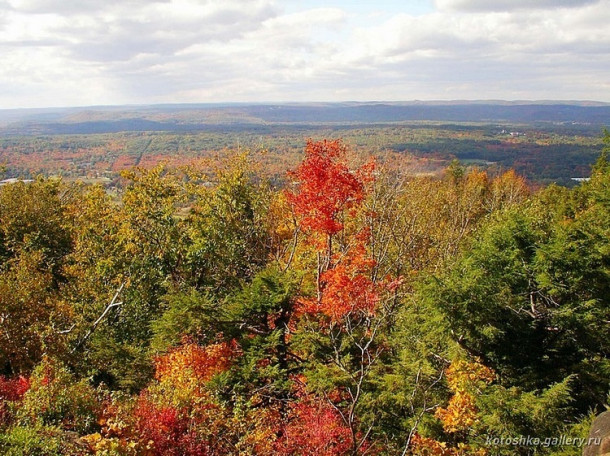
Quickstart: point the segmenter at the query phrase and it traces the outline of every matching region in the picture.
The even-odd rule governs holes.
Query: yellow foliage
[[[476,361],[454,360],[445,373],[449,387],[454,393],[446,408],[438,408],[435,415],[442,423],[443,429],[448,433],[455,433],[469,430],[478,420],[478,411],[476,405],[475,395],[495,378],[494,371]],[[462,456],[484,456],[488,453],[483,449],[475,450],[464,444],[460,444],[456,447],[447,447],[446,443],[416,435],[412,438],[412,454],[417,455]]]
[[[478,362],[470,362],[462,360],[455,360],[449,367],[446,372],[447,380],[448,384],[452,391],[456,392],[463,391],[470,391],[476,388],[480,388],[494,380],[495,376],[494,371]]]
[[[443,408],[437,409],[435,416],[440,419],[446,432],[453,433],[469,429],[477,420],[477,410],[474,398],[470,393],[459,391],[450,400],[447,408]]]
[[[436,411],[435,416],[440,419],[446,432],[453,433],[466,430],[473,426],[477,420],[477,410],[475,400],[473,393],[477,392],[489,383],[494,380],[494,374],[492,370],[478,362],[470,362],[462,360],[455,360],[446,371],[448,385],[454,394],[446,408],[441,408]]]

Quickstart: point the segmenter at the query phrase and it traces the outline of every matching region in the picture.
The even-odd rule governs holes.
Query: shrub
[[[98,427],[97,418],[101,410],[101,405],[98,400],[95,391],[86,380],[77,381],[64,365],[60,362],[45,358],[34,370],[31,379],[31,387],[25,394],[17,416],[21,424],[34,425],[58,426],[65,430],[73,431],[83,434],[94,432]]]
[[[35,425],[31,427],[23,426],[16,426],[4,433],[0,433],[0,453],[5,456],[80,456],[87,454],[84,446],[77,440],[77,436],[63,431],[55,427],[51,427]]]

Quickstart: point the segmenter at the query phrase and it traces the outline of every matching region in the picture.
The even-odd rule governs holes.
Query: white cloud
[[[171,2],[173,0],[106,0],[102,1],[98,0],[5,0],[4,3],[8,5],[15,12],[30,14],[56,14],[66,16],[72,16],[82,14],[93,14],[112,9],[118,6],[124,6],[132,9],[137,8],[139,9],[154,4]]]
[[[583,6],[597,2],[599,0],[435,0],[435,4],[440,10],[473,12],[480,11],[506,11],[529,10],[539,10],[544,9],[551,10],[555,10],[559,8],[574,8]]]
[[[305,0],[289,13],[282,11],[280,0],[118,0],[70,2],[63,0],[0,0],[0,50],[4,59],[0,71],[0,107],[116,103],[134,103],[200,101],[254,101],[467,98],[589,98],[610,101],[607,79],[610,69],[610,0],[590,1],[558,1],[567,8],[550,8],[550,1],[528,1],[437,0],[438,10],[419,14],[375,14],[350,9],[350,2],[335,2],[333,7],[307,8]],[[382,2],[374,8],[383,11]],[[483,5],[494,4],[493,11]]]

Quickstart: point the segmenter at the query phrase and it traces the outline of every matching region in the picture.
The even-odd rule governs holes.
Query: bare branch
[[[124,302],[115,302],[125,286],[125,282],[123,282],[118,289],[113,297],[111,301],[106,307],[102,313],[98,318],[92,325],[92,326],[82,339],[78,342],[76,346],[72,349],[71,353],[73,353],[81,347],[86,342],[106,316],[112,308],[120,307]]]

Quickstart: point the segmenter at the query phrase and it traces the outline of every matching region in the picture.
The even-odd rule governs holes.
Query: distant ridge
[[[555,101],[551,100],[529,101],[480,100],[426,101],[413,100],[404,102],[276,103],[211,103],[76,107],[68,108],[20,109],[0,110],[0,133],[13,135],[95,133],[126,131],[189,131],[206,130],[224,126],[260,126],[280,124],[370,124],[429,121],[446,122],[491,122],[526,123],[545,122],[583,124],[605,126],[610,124],[610,103],[591,101]]]

